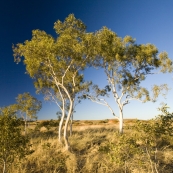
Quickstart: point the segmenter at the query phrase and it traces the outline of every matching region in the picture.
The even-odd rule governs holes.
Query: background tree
[[[15,110],[14,107],[16,106],[12,105],[11,106],[0,108],[0,163],[3,163],[3,173],[6,173],[10,165],[15,161],[17,161],[14,159],[22,159],[27,153],[28,155],[28,145],[27,145],[29,141],[28,137],[26,136],[21,135],[21,129],[20,129],[22,122],[21,120],[17,118],[16,108]]]
[[[72,114],[74,101],[74,97],[69,93],[76,93],[81,83],[83,76],[81,72],[84,70],[93,54],[94,54],[91,48],[94,44],[94,39],[93,33],[86,33],[86,27],[82,21],[75,18],[74,15],[69,15],[63,23],[59,20],[54,24],[54,28],[58,36],[56,39],[44,32],[45,31],[36,30],[32,32],[32,37],[31,41],[27,41],[23,44],[17,44],[16,47],[13,46],[15,61],[19,62],[21,57],[24,57],[24,63],[26,66],[27,73],[33,78],[35,82],[35,86],[40,88],[45,87],[55,89],[55,93],[62,91],[68,99],[69,104],[69,108],[67,118],[65,123],[64,132],[64,137],[66,148],[68,150],[69,146],[67,135],[67,129],[70,118]],[[62,94],[62,100],[64,99]]]
[[[37,116],[36,115],[40,109],[41,109],[42,105],[41,101],[39,101],[28,93],[22,93],[24,94],[19,94],[16,99],[18,111],[19,111],[25,122],[25,135],[27,132],[27,122],[28,118],[33,119],[35,119]]]
[[[97,50],[97,55],[93,64],[95,67],[103,69],[105,73],[107,78],[108,84],[105,89],[101,89],[97,86],[94,86],[95,95],[85,95],[93,101],[98,103],[98,102],[108,107],[115,116],[113,109],[109,106],[105,99],[101,99],[100,96],[106,95],[107,91],[111,91],[117,105],[119,109],[119,117],[117,114],[116,117],[119,121],[119,130],[121,134],[123,131],[123,109],[125,105],[129,104],[131,100],[139,100],[145,102],[152,100],[148,90],[141,86],[141,82],[145,80],[148,75],[157,73],[156,70],[158,69],[162,72],[172,72],[172,61],[168,58],[168,54],[165,52],[163,52],[158,55],[158,49],[152,44],[135,44],[135,40],[129,36],[124,37],[123,39],[117,36],[117,34],[105,27],[104,27],[95,34],[95,40],[97,40],[94,50]],[[168,90],[167,85],[163,85],[159,86],[153,86],[154,94],[155,99],[160,93],[164,89]]]

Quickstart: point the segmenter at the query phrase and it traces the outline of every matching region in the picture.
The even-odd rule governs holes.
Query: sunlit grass
[[[118,132],[118,127],[115,122],[112,126],[112,123],[108,124],[108,120],[106,123],[102,122],[94,122],[90,125],[86,122],[80,122],[84,125],[81,126],[79,121],[76,125],[74,122],[73,133],[69,140],[71,148],[70,147],[70,152],[64,151],[63,147],[58,141],[58,134],[57,127],[51,127],[45,131],[41,131],[35,128],[36,126],[31,124],[30,127],[29,134],[31,138],[31,145],[30,150],[33,150],[34,152],[18,163],[17,162],[13,164],[10,173],[67,173],[92,173],[96,172],[101,173],[119,173],[124,172],[125,168],[128,173],[132,172],[135,173],[147,173],[150,167],[150,164],[145,154],[141,156],[136,154],[126,162],[126,169],[124,166],[120,166],[114,162],[111,161],[109,155],[105,152],[101,152],[100,149],[106,145],[111,142],[115,143],[119,140],[117,137],[116,132]],[[162,145],[158,151],[157,158],[159,162],[158,167],[160,172],[167,173],[171,173],[172,166],[173,160],[173,140],[170,136],[168,139],[169,145],[166,143],[162,143]],[[125,129],[124,131],[127,136],[133,136],[133,131],[128,126],[133,124],[136,120],[125,120]],[[141,159],[144,162],[142,163],[137,162]],[[82,130],[80,130],[79,127],[86,127]],[[128,152],[127,150],[122,152]]]

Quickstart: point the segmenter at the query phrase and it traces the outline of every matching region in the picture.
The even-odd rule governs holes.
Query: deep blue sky
[[[173,0],[122,0],[73,0],[31,0],[27,1],[19,0],[1,0],[0,5],[0,82],[0,107],[15,103],[15,98],[19,93],[29,92],[40,100],[42,100],[43,96],[35,94],[35,89],[33,86],[32,80],[25,73],[25,66],[21,63],[17,65],[14,63],[12,49],[12,44],[22,43],[26,40],[31,39],[31,31],[35,29],[43,30],[50,34],[55,35],[53,28],[54,24],[58,19],[62,21],[71,13],[74,13],[75,17],[81,19],[87,26],[87,31],[94,31],[99,30],[102,26],[106,26],[117,33],[120,36],[130,35],[134,38],[136,38],[137,43],[152,43],[156,45],[160,51],[167,51],[171,59],[173,59]],[[145,104],[135,101],[124,107],[124,118],[130,118],[149,119],[157,115],[157,108],[161,102],[168,103],[169,107],[173,107],[173,90],[170,90],[166,100],[161,97],[160,96],[157,103],[147,103]],[[107,108],[88,101],[83,101],[76,109],[75,119],[102,119],[113,118],[113,117]],[[47,103],[43,101],[43,106],[38,115],[38,119],[47,119],[56,118],[57,106],[52,103]],[[144,83],[144,86],[150,88],[153,84],[168,83],[171,89],[172,82],[173,84],[172,74],[164,75],[157,75],[149,77]],[[87,80],[92,80],[103,87],[106,83],[106,78],[102,72],[94,70],[87,70],[85,74]],[[112,99],[109,99],[110,103],[118,114],[118,110]]]

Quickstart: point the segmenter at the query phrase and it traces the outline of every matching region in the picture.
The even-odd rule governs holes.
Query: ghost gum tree
[[[42,89],[42,87],[52,88],[55,92],[55,93],[59,92],[62,102],[62,115],[65,110],[64,108],[66,97],[69,103],[69,107],[64,129],[64,133],[65,149],[69,150],[69,146],[67,134],[67,129],[69,121],[73,111],[74,99],[76,94],[79,90],[83,77],[82,72],[85,68],[90,60],[90,58],[94,56],[94,52],[90,50],[94,45],[93,33],[86,33],[86,27],[82,21],[75,18],[73,13],[66,18],[64,22],[59,21],[55,22],[54,27],[57,34],[57,38],[54,38],[50,35],[43,31],[37,30],[32,31],[32,38],[30,41],[26,41],[22,44],[18,44],[15,46],[13,46],[14,56],[16,62],[20,61],[21,57],[24,57],[24,63],[26,66],[26,70],[30,77],[34,79],[36,88]],[[75,94],[72,97],[71,93]]]
[[[93,64],[96,68],[102,68],[107,77],[108,84],[104,89],[100,89],[96,84],[93,88],[94,94],[86,94],[86,96],[94,102],[107,106],[113,114],[119,121],[119,129],[120,133],[123,133],[123,109],[125,105],[129,104],[131,100],[139,100],[145,102],[152,100],[148,90],[141,86],[141,82],[145,80],[148,75],[156,73],[157,68],[163,73],[168,72],[172,72],[172,61],[168,58],[168,54],[165,52],[163,52],[158,55],[158,49],[152,44],[135,44],[135,40],[129,36],[124,37],[123,39],[117,36],[118,35],[104,26],[102,29],[95,33],[95,39],[97,42],[95,45],[95,50],[97,50],[97,55]],[[113,110],[104,98],[100,97],[106,95],[110,90],[115,101],[118,106],[119,110],[119,116],[115,115]],[[163,84],[162,86],[153,86],[154,99],[158,98],[157,97],[164,89],[167,90],[167,85]]]
[[[18,111],[20,115],[21,115],[25,122],[25,136],[27,133],[27,122],[28,118],[33,119],[37,118],[36,117],[36,115],[40,109],[41,109],[42,105],[41,101],[37,100],[36,98],[32,96],[29,93],[25,92],[27,93],[19,94],[16,99],[17,105],[16,103],[17,109]]]
[[[43,94],[46,101],[50,101],[55,103],[58,107],[60,111],[57,112],[58,117],[60,117],[59,130],[58,137],[60,144],[61,142],[62,126],[64,121],[67,117],[70,104],[68,97],[64,91],[60,88],[56,89],[56,86],[53,85],[48,87],[48,86],[45,85],[43,88],[43,82],[41,87],[40,84],[40,83],[35,82],[35,87],[37,88],[37,92]],[[73,106],[70,117],[71,117],[70,126],[70,135],[72,135],[72,129],[73,115],[76,105],[81,102],[80,95],[81,91],[85,91],[89,88],[90,82],[84,82],[83,80],[83,76],[79,76],[74,80],[77,80],[78,86],[74,87],[74,89],[72,89],[70,85],[66,85],[67,89],[68,90],[73,102]],[[45,82],[46,84],[46,81]]]
[[[37,92],[40,93],[42,93],[44,96],[44,100],[54,102],[58,107],[60,111],[58,112],[60,112],[60,116],[59,116],[60,118],[58,134],[58,139],[60,143],[62,142],[61,139],[62,130],[62,126],[64,121],[64,119],[66,115],[65,107],[66,103],[67,96],[66,95],[60,87],[59,89],[59,86],[57,91],[56,86],[55,87],[53,86],[49,86],[49,88],[46,86],[43,87],[43,85],[40,86],[40,83],[35,82],[35,87],[37,88]]]
[[[44,96],[44,100],[53,102],[58,106],[59,110],[57,116],[58,114],[58,118],[60,118],[58,134],[58,138],[60,143],[62,143],[61,138],[62,140],[62,131],[63,123],[67,117],[68,112],[69,108],[69,100],[67,95],[62,88],[58,87],[53,84],[50,84],[50,82],[44,81],[38,81],[34,83],[37,90],[36,92],[38,93],[42,93]],[[66,90],[70,91],[71,89],[71,87]],[[65,86],[68,87],[68,85]],[[74,97],[73,100],[75,99]],[[75,97],[75,94],[74,95]]]

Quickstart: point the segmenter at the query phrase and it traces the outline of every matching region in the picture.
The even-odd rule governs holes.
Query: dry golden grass
[[[75,121],[73,128],[73,135],[69,137],[69,141],[71,146],[70,151],[64,151],[63,147],[58,141],[57,128],[53,127],[45,130],[45,131],[38,130],[34,130],[36,125],[31,123],[29,127],[30,128],[31,144],[30,150],[33,150],[34,152],[18,163],[14,162],[9,172],[10,173],[97,173],[119,173],[123,172],[132,173],[147,173],[150,167],[149,161],[146,158],[144,154],[144,161],[145,161],[142,165],[138,165],[138,160],[141,159],[141,156],[137,155],[132,158],[126,163],[126,167],[117,165],[115,162],[111,162],[110,158],[108,154],[100,151],[100,147],[107,145],[110,141],[116,144],[117,140],[115,133],[117,131],[118,125],[117,123],[96,121],[90,121],[88,125],[88,121]],[[159,173],[171,173],[172,169],[173,161],[173,150],[169,147],[158,151],[159,169]],[[126,126],[131,125],[136,121],[134,120],[125,120],[125,132],[129,137],[132,133]],[[170,137],[170,145],[173,145],[173,139]]]

